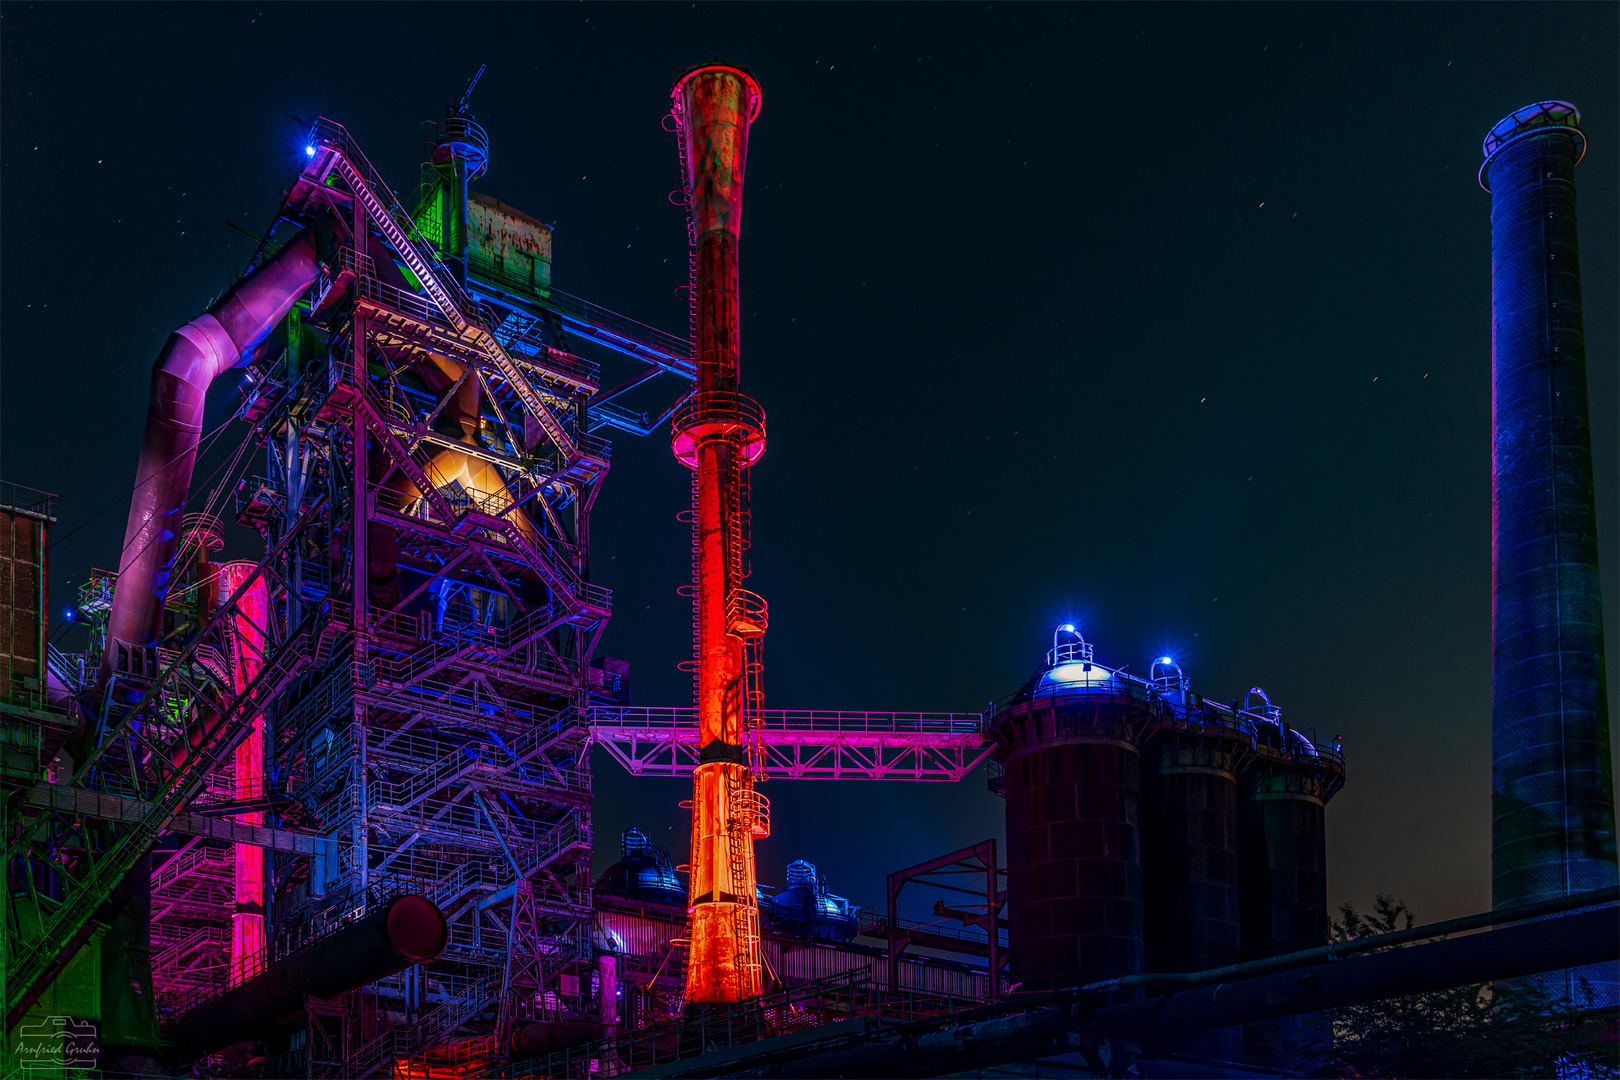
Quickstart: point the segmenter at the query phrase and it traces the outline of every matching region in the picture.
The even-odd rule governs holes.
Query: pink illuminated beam
[[[223,564],[218,571],[219,593],[222,604],[237,596],[237,604],[232,618],[234,634],[234,690],[241,695],[259,674],[265,658],[266,642],[264,630],[268,616],[268,600],[265,576],[260,575],[238,596],[243,583],[252,575],[257,565],[248,561]],[[249,967],[263,957],[266,943],[264,907],[264,851],[255,845],[233,844],[234,893],[229,984],[234,985],[257,973]],[[264,723],[262,714],[255,714],[249,734],[234,751],[235,775],[234,797],[238,800],[263,799]],[[263,825],[263,812],[253,811],[239,815],[237,820],[252,825]]]

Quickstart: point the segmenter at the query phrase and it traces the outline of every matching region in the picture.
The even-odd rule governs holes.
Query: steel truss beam
[[[801,779],[849,779],[959,781],[990,757],[991,748],[983,734],[983,716],[975,713],[899,713],[761,710],[760,715],[766,777]],[[590,712],[591,738],[633,775],[688,776],[698,761],[698,734],[694,709],[687,707],[595,707]]]

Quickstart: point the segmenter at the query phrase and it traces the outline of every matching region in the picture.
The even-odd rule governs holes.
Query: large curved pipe
[[[153,366],[148,412],[109,623],[101,675],[103,685],[122,652],[155,643],[161,634],[164,603],[176,568],[184,506],[189,496],[209,386],[221,373],[245,362],[315,280],[320,270],[320,225],[306,228],[201,316],[172,333]]]
[[[438,907],[420,894],[402,895],[356,922],[275,963],[253,977],[186,1012],[165,1032],[169,1046],[163,1055],[173,1062],[186,1062],[273,1030],[279,1021],[302,1010],[307,996],[332,998],[411,966],[437,959],[447,943],[447,924]]]

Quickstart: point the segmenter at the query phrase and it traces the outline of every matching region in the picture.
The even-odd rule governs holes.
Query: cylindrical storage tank
[[[804,936],[818,941],[847,942],[855,937],[859,926],[858,905],[852,905],[844,898],[831,893],[824,879],[819,876],[814,865],[804,860],[796,860],[787,867],[787,886],[774,896],[762,901],[761,908],[768,917],[770,928],[778,932]]]
[[[1615,819],[1576,212],[1575,168],[1586,148],[1578,110],[1566,101],[1544,101],[1518,110],[1493,127],[1485,142],[1481,182],[1491,194],[1492,282],[1493,765],[1492,899],[1498,909],[1617,884]],[[1572,1008],[1613,1007],[1620,998],[1614,964],[1538,975],[1535,980]],[[1589,979],[1597,997],[1587,1002],[1579,990],[1580,977]]]
[[[447,944],[447,924],[438,907],[421,895],[409,894],[394,898],[353,923],[276,962],[258,974],[185,1012],[165,1033],[170,1046],[164,1057],[182,1063],[273,1030],[279,1021],[303,1009],[306,996],[331,998],[416,964],[435,960]]]
[[[638,827],[632,827],[621,834],[622,858],[599,878],[595,886],[598,891],[621,895],[634,899],[676,905],[685,903],[687,896],[686,886],[677,873],[665,849],[654,846],[649,835]]]
[[[1195,972],[1237,963],[1241,956],[1239,879],[1237,762],[1241,746],[1219,734],[1208,740],[1195,733],[1163,729],[1148,746],[1144,779],[1144,852],[1146,967],[1151,972]],[[1233,1027],[1201,1032],[1178,1039],[1173,1049],[1201,1057],[1225,1061],[1242,1060],[1241,1029]]]
[[[1299,752],[1302,738],[1291,731],[1285,736],[1297,752],[1289,753],[1263,742],[1259,752],[1239,780],[1239,844],[1242,959],[1251,960],[1317,947],[1328,943],[1330,919],[1326,886],[1325,805],[1342,777],[1324,758]],[[1244,1025],[1244,1049],[1248,1062],[1288,1068],[1301,1054],[1327,1037],[1319,1021],[1309,1015]]]
[[[1070,627],[1061,631],[1046,664],[996,717],[997,758],[1005,764],[1010,978],[1024,991],[1052,990],[1143,970],[1143,884],[1141,854],[1141,762],[1133,732],[1146,707],[1112,671],[1091,662],[1091,649]]]

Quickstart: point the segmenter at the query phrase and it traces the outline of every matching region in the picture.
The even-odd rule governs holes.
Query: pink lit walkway
[[[988,758],[991,748],[984,735],[984,717],[977,713],[762,710],[759,715],[768,777],[802,779],[854,779],[960,781]],[[699,732],[692,707],[607,707],[594,707],[590,713],[591,738],[634,776],[688,776],[697,762]]]

